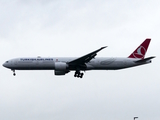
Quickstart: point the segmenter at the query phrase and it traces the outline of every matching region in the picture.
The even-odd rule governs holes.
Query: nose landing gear
[[[15,70],[11,70],[13,71],[13,76],[16,76]]]
[[[84,73],[79,72],[81,71],[76,71],[74,75],[74,77],[81,78],[83,78]]]

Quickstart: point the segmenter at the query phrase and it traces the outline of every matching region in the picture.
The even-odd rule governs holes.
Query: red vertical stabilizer
[[[148,38],[134,51],[128,58],[133,58],[144,59],[146,53],[150,42],[151,40],[152,39]]]

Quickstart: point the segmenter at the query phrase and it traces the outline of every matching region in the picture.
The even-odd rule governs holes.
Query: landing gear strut
[[[74,75],[74,77],[81,78],[83,77],[84,73],[79,72],[81,71],[76,71]]]
[[[13,76],[16,76],[15,70],[11,70],[13,71]]]

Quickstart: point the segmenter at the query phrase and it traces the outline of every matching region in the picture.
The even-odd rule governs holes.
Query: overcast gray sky
[[[60,77],[53,75],[53,71],[16,71],[17,76],[13,78],[12,71],[1,66],[0,71],[0,120],[83,120],[132,120],[134,116],[138,116],[140,120],[159,120],[160,116],[160,78],[159,69],[160,33],[160,5],[158,0],[110,0],[62,0],[0,0],[0,65],[9,59],[19,57],[35,57],[39,56],[48,57],[58,56],[71,57],[79,57],[106,45],[109,47],[98,53],[97,58],[98,56],[109,57],[126,57],[132,53],[135,48],[147,38],[153,38],[146,56],[157,56],[151,64],[147,65],[118,71],[92,71],[86,72],[83,79],[73,78],[74,72],[71,72],[65,76]]]

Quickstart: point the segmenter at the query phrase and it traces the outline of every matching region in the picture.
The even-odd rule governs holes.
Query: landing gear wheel
[[[16,76],[15,70],[11,70],[13,71],[13,76]]]
[[[80,78],[83,78],[83,75],[85,74],[81,73],[80,74]]]
[[[78,77],[80,72],[78,71],[76,71],[74,75],[74,77]]]
[[[76,74],[74,74],[74,77],[76,77]]]
[[[74,75],[74,77],[80,78],[84,78],[83,77],[84,74],[77,71],[76,71]]]

